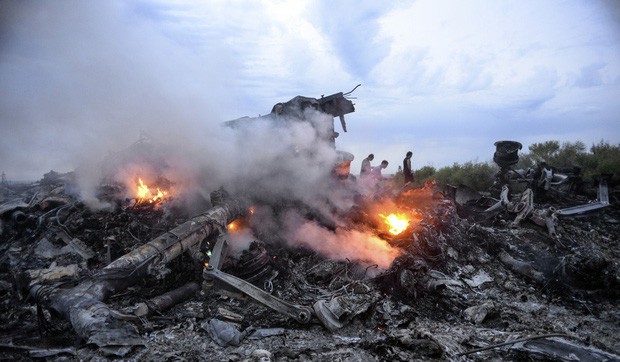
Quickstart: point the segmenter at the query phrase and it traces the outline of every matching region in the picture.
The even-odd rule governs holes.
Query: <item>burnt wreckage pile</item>
[[[510,169],[520,145],[506,140],[497,144],[496,161],[501,167],[494,196],[483,196],[462,186],[439,190],[432,182],[419,189],[383,189],[374,195],[355,194],[355,181],[340,178],[341,188],[351,190],[354,206],[338,215],[347,228],[380,237],[397,252],[389,267],[382,268],[352,259],[325,257],[308,247],[288,246],[278,233],[267,233],[255,223],[254,215],[260,213],[259,201],[230,195],[222,188],[211,193],[210,205],[198,216],[186,214],[171,201],[149,198],[119,199],[116,185],[102,187],[99,197],[117,204],[113,212],[94,212],[72,193],[72,174],[49,173],[39,182],[28,185],[3,185],[0,206],[0,274],[1,310],[0,357],[20,359],[113,358],[148,360],[406,360],[521,360],[596,361],[620,359],[619,265],[620,213],[602,178],[596,202],[586,202],[593,198],[564,191],[568,181],[538,184],[549,175],[543,171],[535,174]],[[388,206],[410,216],[410,225],[395,235],[381,226],[376,212],[384,212]],[[230,244],[237,227],[253,230],[254,240],[243,252],[232,253]],[[545,189],[544,202],[532,188],[517,189],[524,182]],[[293,203],[276,205],[283,214]]]

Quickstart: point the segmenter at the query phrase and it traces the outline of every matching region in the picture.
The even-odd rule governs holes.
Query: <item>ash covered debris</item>
[[[249,122],[269,122],[265,134],[285,135],[289,129],[313,131],[312,141],[324,140],[318,149],[296,136],[276,153],[251,159],[263,168],[277,159],[275,175],[286,179],[256,177],[233,171],[225,189],[210,185],[210,197],[197,197],[196,181],[183,183],[181,176],[171,181],[170,162],[165,152],[136,152],[153,146],[144,139],[113,158],[96,187],[84,193],[75,174],[48,173],[40,182],[24,185],[3,185],[0,203],[0,274],[1,308],[0,357],[21,359],[116,358],[143,360],[222,360],[226,361],[291,360],[618,360],[620,352],[618,312],[620,211],[614,203],[587,213],[554,216],[553,233],[535,220],[584,202],[583,196],[548,189],[542,204],[535,194],[516,187],[527,175],[510,169],[516,155],[497,155],[497,160],[506,164],[498,178],[507,191],[484,196],[462,187],[443,190],[431,182],[417,189],[395,187],[388,179],[372,194],[361,193],[333,148],[333,117],[345,114],[320,108],[321,99],[305,99],[318,107],[293,108],[305,97],[293,102],[274,107],[277,117],[260,118]],[[310,180],[317,184],[300,194],[294,167],[301,164],[323,172]],[[389,224],[394,217],[406,223],[402,229]],[[150,198],[140,193],[140,184],[147,188]],[[512,153],[515,143],[504,145]]]

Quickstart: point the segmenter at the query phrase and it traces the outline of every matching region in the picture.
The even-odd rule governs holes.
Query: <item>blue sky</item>
[[[3,1],[0,5],[0,169],[11,179],[38,179],[48,170],[69,171],[82,161],[126,147],[144,131],[159,137],[179,140],[180,144],[210,142],[209,135],[223,120],[268,113],[273,105],[299,95],[317,97],[362,86],[354,92],[356,112],[347,116],[348,133],[340,132],[337,147],[355,154],[354,173],[368,152],[391,162],[387,172],[394,172],[407,151],[413,150],[413,168],[429,165],[439,167],[458,162],[491,160],[496,140],[509,139],[528,144],[547,140],[584,141],[588,146],[601,140],[620,143],[620,4],[616,1],[552,1],[325,1],[55,1]]]

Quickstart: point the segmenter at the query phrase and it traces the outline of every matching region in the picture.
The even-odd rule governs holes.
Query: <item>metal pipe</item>
[[[11,216],[13,221],[17,224],[23,224],[27,221],[27,217],[25,213],[21,211],[17,210],[19,211],[14,211]]]
[[[200,290],[200,285],[195,282],[190,282],[180,287],[150,299],[143,303],[139,303],[137,306],[137,310],[135,314],[141,317],[153,314],[154,313],[161,313],[171,308],[175,305],[192,297]]]

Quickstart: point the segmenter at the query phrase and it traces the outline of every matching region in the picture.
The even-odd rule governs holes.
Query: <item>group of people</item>
[[[362,162],[360,174],[360,178],[364,179],[368,178],[376,180],[380,180],[384,179],[381,173],[381,170],[386,168],[389,163],[387,160],[383,160],[379,166],[372,167],[371,163],[374,159],[374,154],[369,154]],[[403,161],[403,172],[405,180],[405,184],[409,183],[414,181],[414,177],[413,172],[411,166],[411,162],[412,152],[408,151]]]

